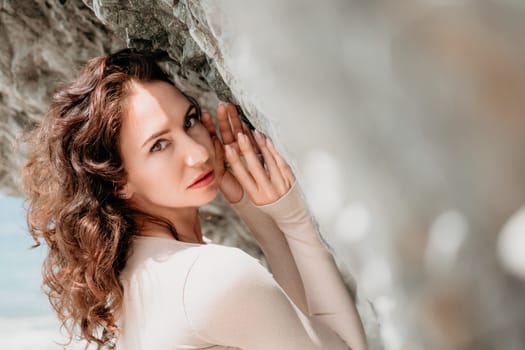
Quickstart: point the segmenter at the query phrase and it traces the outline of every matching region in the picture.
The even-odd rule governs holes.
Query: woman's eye
[[[194,113],[188,116],[187,115],[186,121],[184,127],[187,129],[191,128],[193,126],[199,121],[200,121],[200,115],[196,113]]]
[[[158,140],[152,147],[150,151],[151,153],[156,152],[163,150],[167,147],[168,141],[169,140]]]

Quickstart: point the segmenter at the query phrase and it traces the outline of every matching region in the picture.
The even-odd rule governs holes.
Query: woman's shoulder
[[[127,262],[123,276],[138,270],[153,270],[161,272],[166,270],[173,274],[179,273],[189,274],[191,270],[192,275],[201,274],[208,276],[216,275],[222,271],[227,270],[233,272],[233,268],[237,266],[237,271],[244,267],[260,264],[259,261],[241,249],[236,247],[222,245],[213,243],[209,240],[204,240],[209,243],[202,244],[182,242],[163,238],[149,237],[138,237],[134,239],[132,246],[132,252]]]
[[[198,268],[208,270],[212,272],[220,273],[224,271],[228,271],[232,273],[236,271],[240,271],[242,268],[251,267],[256,264],[262,267],[259,260],[237,247],[227,246],[216,244],[207,244],[201,246],[198,257],[195,262]]]
[[[156,237],[152,237],[138,236],[133,239],[133,249],[132,254],[140,257],[143,259],[152,258],[158,261],[167,261],[171,258],[176,258],[186,256],[203,256],[202,260],[213,260],[216,258],[227,263],[228,257],[243,256],[251,257],[240,248],[213,243],[210,239],[203,237],[203,240],[207,243],[195,243],[183,242],[171,239]]]
[[[224,327],[228,329],[242,327],[242,321],[239,316],[244,316],[252,310],[256,313],[262,308],[266,308],[283,292],[271,274],[258,260],[239,248],[222,246],[203,248],[188,273],[183,287],[183,306],[187,320],[198,334],[204,334],[206,339],[216,339],[206,335],[211,334],[221,334]]]
[[[232,289],[240,292],[242,288],[250,284],[261,284],[273,279],[273,275],[263,266],[259,260],[239,248],[213,244],[211,245],[203,245],[189,270],[188,269],[186,288],[195,291],[210,288],[217,293],[223,292],[227,293],[231,293]]]
[[[189,250],[187,250],[188,254],[192,256],[192,261],[187,273],[189,278],[195,280],[200,276],[204,276],[204,279],[210,279],[215,280],[225,274],[232,276],[233,275],[242,273],[254,267],[260,267],[265,269],[259,260],[237,247],[229,246],[213,243],[195,244],[190,246]]]

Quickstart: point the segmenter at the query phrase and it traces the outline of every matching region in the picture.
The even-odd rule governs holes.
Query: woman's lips
[[[215,174],[213,170],[209,172],[205,177],[191,185],[190,188],[197,188],[206,186],[212,183],[216,175]]]

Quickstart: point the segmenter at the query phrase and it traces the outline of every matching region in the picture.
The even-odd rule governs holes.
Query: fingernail
[[[255,136],[255,138],[262,142],[264,139],[263,135],[256,129],[254,129],[253,132]]]
[[[232,149],[230,145],[226,144],[225,147],[226,154],[227,156],[231,156],[233,153]]]
[[[267,143],[269,146],[270,147],[273,149],[275,149],[274,145],[270,138],[265,139],[267,140]]]
[[[243,133],[242,132],[238,132],[237,136],[237,140],[238,139],[240,143],[244,144],[246,140],[245,140],[244,136],[245,137]]]

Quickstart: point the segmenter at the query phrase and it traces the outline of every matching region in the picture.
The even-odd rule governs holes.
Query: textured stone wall
[[[41,117],[54,82],[72,77],[78,64],[95,55],[124,46],[165,49],[173,60],[165,65],[185,91],[192,94],[209,110],[220,99],[239,103],[254,125],[270,135],[292,164],[325,239],[334,252],[350,286],[355,279],[358,287],[358,306],[366,325],[371,349],[430,349],[523,349],[525,345],[525,207],[524,166],[525,52],[523,39],[525,8],[519,1],[403,1],[294,0],[152,1],[79,0],[75,1],[3,1],[1,13],[0,102],[0,185],[3,192],[16,193],[16,166],[24,152],[10,147],[18,132]],[[255,256],[262,257],[241,224],[219,198],[202,212],[209,220],[203,230],[216,241],[241,246]]]
[[[100,54],[124,44],[122,40],[118,38],[94,16],[91,10],[79,1],[1,1],[0,7],[0,188],[3,193],[18,194],[17,185],[18,174],[16,170],[20,159],[21,153],[13,149],[17,136],[21,130],[41,118],[44,113],[54,87],[57,82],[72,78],[76,68],[92,56]]]

